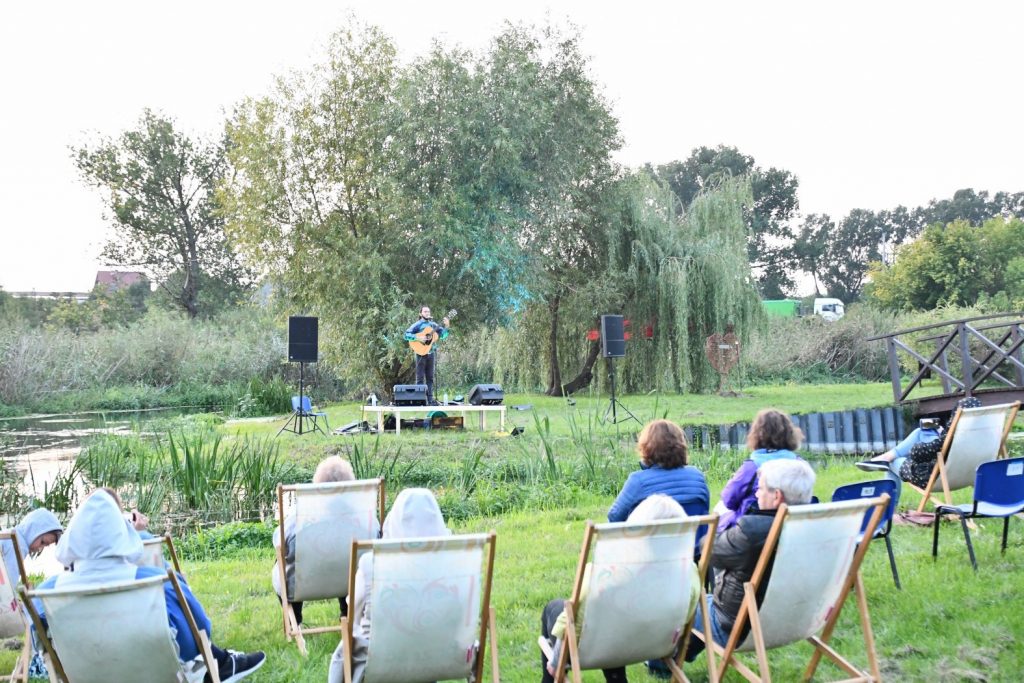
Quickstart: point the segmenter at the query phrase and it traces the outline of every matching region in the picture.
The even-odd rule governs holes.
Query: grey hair
[[[320,483],[350,481],[355,479],[353,468],[349,462],[338,456],[331,456],[321,461],[316,468],[313,478],[313,483]]]
[[[780,491],[786,503],[792,505],[805,504],[811,502],[816,475],[813,470],[805,460],[798,458],[794,459],[781,459],[769,461],[760,467],[760,474],[763,478],[763,484],[769,489]]]
[[[669,496],[662,494],[654,494],[645,499],[628,515],[627,522],[647,522],[660,520],[684,518],[688,515],[680,504]]]

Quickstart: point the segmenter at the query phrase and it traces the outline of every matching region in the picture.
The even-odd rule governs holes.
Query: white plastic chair
[[[702,559],[698,568],[699,584],[703,586],[718,519],[712,515],[641,523],[587,524],[572,594],[565,607],[568,618],[560,652],[555,653],[544,638],[537,640],[548,659],[553,663],[557,655],[556,683],[564,680],[567,661],[571,665],[573,682],[580,683],[582,670],[612,668],[655,659],[664,661],[671,671],[673,681],[687,681],[680,664],[693,623],[687,617],[695,606],[691,602],[694,550],[699,527],[707,524],[708,530],[702,545]],[[589,574],[589,582],[578,643],[575,629],[584,579]],[[589,573],[585,569],[592,551]],[[711,627],[705,618],[705,630]]]
[[[1019,402],[974,408],[958,409],[948,431],[927,485],[924,489],[913,486],[923,497],[916,512],[923,512],[929,499],[933,499],[936,505],[952,505],[951,491],[973,486],[977,467],[983,463],[1006,457],[1006,441],[1020,406]],[[932,494],[937,481],[941,481],[943,496],[942,501]]]
[[[495,533],[417,539],[358,541],[352,543],[352,557],[356,559],[362,551],[372,550],[372,579],[370,601],[372,612],[363,680],[367,683],[421,683],[433,681],[469,679],[481,682],[489,632],[491,639],[492,681],[498,683],[499,677],[495,615],[490,603],[495,543]],[[358,614],[344,619],[344,681],[352,682],[353,620]],[[356,566],[354,561],[349,574],[350,591],[354,591]]]
[[[179,661],[177,646],[169,625],[163,582],[169,580],[174,584],[178,599],[212,680],[219,683],[218,671],[206,633],[198,629],[173,572],[168,571],[166,576],[158,576],[107,585],[48,589],[23,592],[24,599],[48,658],[51,680],[73,683],[187,683],[202,679],[203,671],[196,671],[188,664]],[[39,599],[43,604],[47,625],[45,629],[33,604],[32,599]]]
[[[0,637],[5,638],[22,636],[23,646],[13,669],[10,675],[0,676],[0,680],[28,682],[28,665],[31,654],[31,639],[29,626],[17,596],[16,587],[8,575],[5,563],[0,560]],[[22,578],[27,576],[23,563],[16,535],[12,532],[0,532],[0,541],[7,540],[13,543]]]
[[[814,652],[803,677],[806,682],[813,676],[823,654],[851,677],[847,681],[881,681],[864,587],[858,570],[890,497],[884,495],[877,498],[808,505],[780,506],[751,580],[744,585],[745,596],[728,641],[724,649],[695,631],[706,644],[709,666],[715,666],[714,658],[717,654],[722,660],[714,680],[722,680],[730,665],[750,681],[771,681],[766,650],[805,640],[814,645]],[[859,669],[833,649],[829,642],[845,601],[852,588],[856,594],[869,671]],[[758,674],[751,670],[736,657],[736,652],[756,652]],[[873,512],[861,539],[864,514],[872,508]],[[759,607],[756,596],[766,579],[768,584]],[[767,567],[774,557],[770,578],[766,578]],[[749,625],[749,631],[740,642],[740,636]]]
[[[353,540],[371,540],[379,537],[379,520],[384,519],[385,493],[383,479],[363,480],[314,484],[278,485],[278,520],[280,531],[277,556],[285,637],[295,640],[301,654],[307,655],[304,635],[342,631],[341,625],[308,628],[299,626],[290,603],[330,599],[345,599],[349,590],[348,581],[351,547]],[[285,557],[286,547],[285,521],[287,516],[285,501],[290,495],[295,537],[294,589],[289,597],[287,589]]]

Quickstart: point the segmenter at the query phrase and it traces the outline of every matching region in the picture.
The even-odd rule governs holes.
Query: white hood
[[[383,527],[383,539],[415,538],[451,535],[451,531],[446,526],[438,504],[432,492],[424,488],[410,488],[401,491],[395,501],[391,510],[385,519]]]
[[[118,505],[107,492],[100,490],[89,496],[71,519],[67,529],[57,545],[56,557],[66,568],[83,561],[119,559],[129,563],[135,563],[143,553],[142,541],[137,532],[124,517]]]
[[[29,546],[38,537],[50,532],[62,532],[63,528],[55,514],[47,509],[40,508],[32,511],[26,515],[20,523],[14,528],[18,536],[19,548],[25,558],[29,553]]]

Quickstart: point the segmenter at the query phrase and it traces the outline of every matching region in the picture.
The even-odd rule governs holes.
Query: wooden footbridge
[[[917,416],[947,412],[963,397],[977,397],[985,406],[1024,399],[1024,313],[1005,313],[968,318],[908,329],[868,339],[868,341],[885,341],[894,397],[896,404],[912,406]],[[908,356],[911,364],[917,364],[913,376],[904,384],[904,364]],[[941,387],[923,383],[923,379],[939,378]]]

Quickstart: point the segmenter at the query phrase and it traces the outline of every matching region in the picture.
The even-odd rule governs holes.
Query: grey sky
[[[217,133],[226,110],[242,97],[266,92],[273,75],[310,65],[328,33],[340,24],[349,9],[392,35],[405,59],[424,52],[432,38],[483,48],[505,20],[570,22],[579,26],[592,69],[619,118],[625,145],[617,159],[629,165],[685,158],[696,145],[734,144],[762,165],[786,168],[799,176],[802,213],[827,212],[837,217],[856,207],[873,209],[920,204],[962,188],[1024,191],[1024,140],[1020,124],[1022,59],[1019,45],[1024,2],[863,2],[543,2],[332,2],[309,0],[285,2],[35,2],[5,3],[0,15],[0,284],[7,290],[88,290],[99,264],[96,259],[106,233],[99,194],[81,185],[66,150],[97,133],[115,135],[134,123],[145,106],[173,115],[188,133]]]

